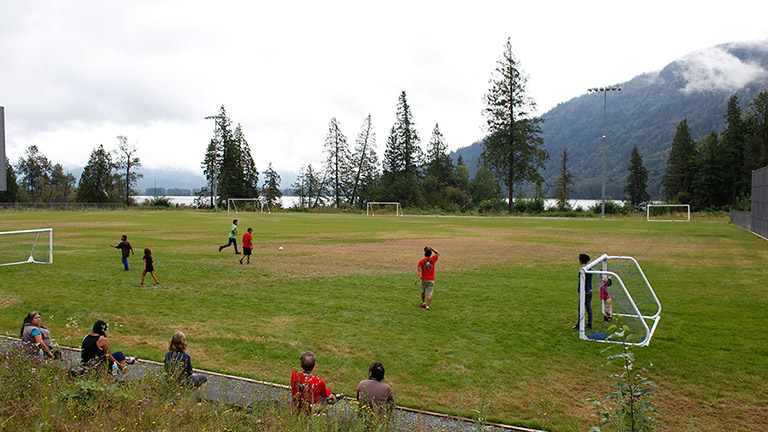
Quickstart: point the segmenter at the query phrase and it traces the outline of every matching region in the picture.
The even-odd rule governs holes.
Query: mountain
[[[743,108],[761,91],[768,89],[768,40],[757,42],[728,43],[689,54],[669,64],[660,71],[638,75],[628,82],[615,84],[623,89],[619,92],[586,94],[561,103],[543,115],[542,138],[550,157],[544,174],[547,184],[551,185],[559,173],[560,154],[565,146],[569,156],[568,168],[575,176],[573,198],[595,198],[601,195],[603,155],[603,123],[604,101],[606,105],[607,153],[606,196],[622,199],[631,149],[636,145],[643,158],[643,164],[649,171],[649,192],[654,199],[660,197],[661,179],[665,169],[667,157],[677,126],[683,119],[687,119],[693,138],[697,140],[713,131],[720,132],[726,127],[724,117],[728,99],[735,94]],[[468,166],[476,166],[476,157],[482,150],[482,143],[475,143],[451,153],[454,160],[461,154]]]

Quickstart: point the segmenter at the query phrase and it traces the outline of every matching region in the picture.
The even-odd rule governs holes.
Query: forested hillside
[[[632,147],[637,147],[649,172],[648,188],[652,198],[660,198],[661,181],[670,147],[678,125],[685,118],[696,141],[713,131],[720,132],[726,127],[724,117],[728,100],[732,95],[736,95],[742,107],[768,86],[768,40],[757,43],[728,43],[693,53],[671,63],[660,71],[640,75],[625,83],[610,84],[622,87],[622,92],[607,92],[607,175],[606,194],[614,198],[622,198]],[[544,175],[550,188],[558,173],[559,155],[564,146],[567,150],[569,159],[568,167],[575,176],[572,197],[595,198],[601,195],[604,97],[602,93],[588,94],[585,94],[558,105],[543,115],[542,133],[545,147],[550,155]],[[475,143],[450,154],[455,159],[461,155],[473,174],[483,144]]]

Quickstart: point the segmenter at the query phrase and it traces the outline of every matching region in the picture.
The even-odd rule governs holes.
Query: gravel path
[[[197,391],[201,399],[216,400],[245,407],[268,403],[286,403],[290,396],[289,386],[195,369],[195,373],[205,374],[208,378],[207,383]],[[515,431],[524,432],[545,432],[538,430],[499,424],[479,424],[471,420],[443,414],[423,411],[402,407],[396,407],[396,417],[399,430],[406,430],[460,432],[480,431],[489,432]],[[128,372],[117,379],[124,380],[136,380],[148,376],[156,376],[163,373],[163,363],[139,359],[136,363],[128,366]],[[344,415],[355,411],[355,406],[346,398],[328,408],[329,414]],[[79,362],[80,350],[69,348],[62,348],[64,365],[75,367]],[[0,344],[7,345],[19,339],[5,337],[0,340]]]

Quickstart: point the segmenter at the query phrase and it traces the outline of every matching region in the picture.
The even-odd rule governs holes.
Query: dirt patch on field
[[[0,297],[0,307],[10,307],[16,304],[18,301],[12,298],[4,297]]]

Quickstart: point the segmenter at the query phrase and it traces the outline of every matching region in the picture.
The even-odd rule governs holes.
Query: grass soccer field
[[[601,397],[614,388],[617,368],[606,366],[604,344],[579,340],[576,331],[578,253],[630,255],[638,259],[664,307],[660,324],[649,347],[634,349],[639,364],[649,367],[648,376],[659,385],[653,403],[665,430],[768,430],[768,292],[768,242],[726,223],[650,223],[638,220],[553,220],[509,218],[387,217],[277,213],[269,215],[240,213],[238,244],[248,226],[254,229],[253,265],[240,265],[231,247],[219,253],[218,246],[225,243],[233,215],[188,211],[123,211],[115,212],[12,212],[0,214],[0,231],[53,227],[54,231],[54,264],[0,267],[0,330],[17,337],[25,313],[37,309],[59,345],[77,346],[97,318],[109,322],[112,348],[160,362],[174,330],[185,330],[195,366],[286,384],[301,352],[312,349],[319,359],[316,371],[334,391],[353,395],[372,361],[382,361],[399,405],[476,417],[479,409],[490,420],[556,431],[585,430],[598,423],[588,397]],[[440,250],[434,298],[430,312],[418,307],[419,293],[413,282],[425,244]],[[159,285],[149,278],[139,286],[144,247],[152,248]],[[131,271],[123,272],[119,251],[108,246],[117,242],[124,233],[137,253],[129,259]],[[593,302],[596,326],[600,321],[600,304],[596,293]]]

